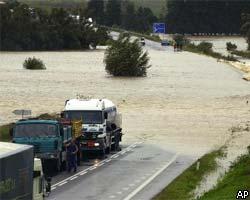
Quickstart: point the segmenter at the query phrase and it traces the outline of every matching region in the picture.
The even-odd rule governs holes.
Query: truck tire
[[[99,154],[101,159],[105,158],[105,148],[101,150],[99,150]]]
[[[106,149],[106,154],[110,154],[111,150],[111,146],[108,146]]]

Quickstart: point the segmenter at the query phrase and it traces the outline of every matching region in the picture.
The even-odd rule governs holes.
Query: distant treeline
[[[88,21],[81,10],[75,11],[79,15],[74,15],[63,9],[52,9],[49,13],[44,10],[31,8],[25,4],[21,4],[15,1],[11,1],[5,4],[0,4],[0,17],[1,21],[0,49],[3,50],[60,50],[83,49],[89,48],[89,44],[96,45],[105,43],[109,38],[106,30],[102,28],[94,28],[91,22]]]
[[[242,13],[250,13],[250,0],[167,0],[166,2],[165,17],[163,13],[162,15],[157,17],[153,14],[150,8],[146,8],[140,7],[136,9],[133,2],[128,1],[112,0],[104,1],[106,0],[90,0],[87,7],[89,16],[92,16],[99,24],[103,24],[109,26],[118,26],[125,29],[142,32],[152,32],[152,24],[155,22],[165,22],[167,25],[167,33],[223,33],[227,34],[232,33],[240,33],[240,28],[242,24],[241,17]]]
[[[152,24],[158,21],[157,17],[153,13],[151,9],[149,8],[140,7],[136,8],[133,2],[128,1],[114,0],[89,0],[87,7],[87,15],[95,20],[99,24],[109,26],[113,26],[123,28],[127,30],[131,30],[146,33],[152,32]]]
[[[167,0],[167,9],[166,22],[168,26],[168,31],[172,33],[240,33],[240,28],[242,24],[242,20],[241,17],[243,13],[250,13],[250,0]]]

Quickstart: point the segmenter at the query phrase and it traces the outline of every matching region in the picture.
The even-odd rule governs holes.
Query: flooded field
[[[103,62],[104,50],[80,52],[5,52],[0,54],[0,124],[15,121],[17,117],[11,112],[16,109],[31,109],[34,116],[43,113],[60,112],[63,108],[65,99],[74,98],[78,94],[100,98],[105,97],[114,101],[123,115],[124,143],[144,138],[147,142],[158,145],[163,148],[181,152],[191,155],[199,155],[223,144],[232,136],[228,128],[250,119],[250,105],[245,102],[250,99],[250,83],[241,79],[241,74],[233,68],[223,63],[218,63],[215,59],[186,52],[174,53],[172,49],[166,49],[156,50],[148,48],[152,66],[148,72],[148,77],[140,78],[115,78],[108,75],[105,71]],[[25,58],[34,56],[41,59],[45,62],[48,70],[40,71],[30,71],[22,68],[22,64]]]

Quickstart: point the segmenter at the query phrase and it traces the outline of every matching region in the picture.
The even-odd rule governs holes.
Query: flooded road
[[[60,112],[63,108],[65,99],[75,98],[77,94],[96,97],[105,97],[114,101],[123,115],[124,142],[128,143],[143,138],[147,143],[159,145],[167,150],[176,151],[191,155],[201,155],[209,150],[222,145],[232,134],[227,130],[234,125],[250,118],[250,105],[246,105],[246,100],[250,99],[250,83],[241,79],[241,74],[233,68],[223,63],[218,63],[215,59],[186,52],[173,53],[172,47],[155,49],[146,47],[149,53],[152,67],[148,70],[148,77],[140,78],[115,78],[108,75],[105,71],[103,62],[104,50],[77,52],[5,52],[0,54],[0,124],[15,121],[17,117],[11,112],[16,109],[31,109],[34,116],[43,113]],[[30,71],[22,68],[22,64],[25,58],[34,56],[41,59],[46,63],[47,70],[41,71]]]

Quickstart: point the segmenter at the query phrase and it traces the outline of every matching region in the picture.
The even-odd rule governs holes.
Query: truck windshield
[[[83,120],[83,123],[86,124],[101,124],[103,121],[102,112],[100,111],[66,111],[65,114],[64,113],[66,119],[75,120]]]
[[[14,132],[15,137],[40,137],[51,136],[55,136],[56,134],[56,125],[50,124],[19,124],[21,125],[17,125],[15,129],[15,134]]]

